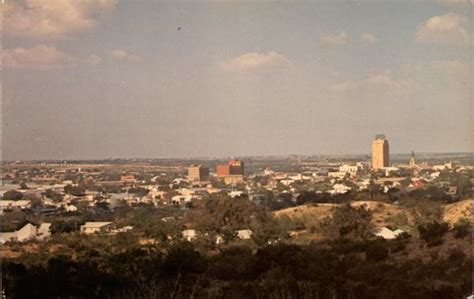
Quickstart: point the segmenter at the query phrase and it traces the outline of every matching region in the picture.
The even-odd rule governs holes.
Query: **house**
[[[182,231],[182,237],[188,241],[190,242],[191,241],[197,238],[197,234],[196,230],[192,229],[187,229]]]
[[[191,202],[193,197],[190,195],[174,195],[171,200],[173,204],[180,205],[182,205]]]
[[[107,233],[111,231],[113,223],[111,222],[86,222],[85,224],[80,227],[81,234],[82,233],[88,234],[103,233]]]
[[[28,223],[20,229],[16,231],[12,232],[4,232],[0,233],[0,243],[4,243],[10,241],[24,242],[30,240],[36,239],[39,240],[43,240],[51,235],[50,228],[52,223],[43,223],[38,227],[30,223]]]
[[[249,229],[244,229],[240,230],[237,230],[237,237],[242,240],[250,239],[252,235],[253,232]]]
[[[31,201],[29,200],[2,200],[4,199],[0,200],[0,208],[3,212],[3,210],[22,209],[26,209],[31,207]]]
[[[136,182],[135,176],[133,175],[121,175],[121,177],[120,181],[124,183],[132,183]]]
[[[423,179],[417,179],[413,181],[414,182],[410,184],[409,187],[418,188],[425,188],[427,185],[427,181]]]
[[[330,194],[343,194],[349,192],[351,189],[352,188],[343,184],[334,184],[332,190],[330,190]]]
[[[350,174],[348,175],[353,178],[357,176],[362,168],[361,166],[357,165],[344,164],[339,167],[339,172],[346,174]]]
[[[399,235],[403,233],[404,231],[400,229],[397,229],[393,231],[390,229],[386,227],[381,227],[375,234],[375,236],[380,237],[387,240],[396,239]]]
[[[224,243],[224,239],[221,235],[217,235],[216,238],[216,245],[218,245]]]
[[[75,212],[79,209],[76,206],[72,205],[66,205],[64,208],[66,212]]]
[[[113,233],[127,232],[133,230],[133,226],[126,226],[113,230],[110,231]]]
[[[242,191],[232,191],[228,193],[229,197],[233,198],[242,196],[245,193]]]
[[[37,230],[37,234],[36,238],[42,240],[51,236],[51,223],[41,223]]]

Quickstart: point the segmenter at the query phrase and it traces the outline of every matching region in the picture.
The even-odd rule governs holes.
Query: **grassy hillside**
[[[422,207],[426,202],[416,207],[416,203],[406,206],[373,201],[355,201],[350,204],[355,207],[364,205],[372,212],[373,218],[372,222],[376,227],[391,226],[404,229],[409,232],[416,232],[416,227],[417,221],[422,221],[424,216]],[[323,219],[332,215],[332,211],[340,205],[325,203],[314,205],[304,205],[285,209],[273,212],[276,217],[286,216],[302,222],[306,228],[314,228],[303,232],[299,232],[300,236],[303,233],[314,235],[316,239],[320,238],[317,229]],[[463,218],[471,219],[471,200],[466,200],[455,203],[441,206],[437,203],[433,203],[433,208],[440,208],[440,219],[447,222],[452,225]]]

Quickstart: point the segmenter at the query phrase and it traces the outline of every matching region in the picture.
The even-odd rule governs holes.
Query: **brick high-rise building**
[[[225,177],[230,175],[230,166],[228,165],[217,165],[216,168],[216,173],[218,177]]]
[[[226,183],[230,183],[232,184],[237,183],[243,181],[245,172],[244,168],[244,164],[241,160],[237,160],[231,159],[227,164],[219,165],[217,165],[216,170],[217,177],[223,179]]]
[[[372,143],[372,169],[381,169],[389,166],[389,145],[388,141],[385,137],[385,136],[380,134],[375,136],[375,138]]]
[[[199,165],[190,165],[192,166],[188,167],[188,179],[191,181],[208,181],[209,179],[209,169],[210,168]]]

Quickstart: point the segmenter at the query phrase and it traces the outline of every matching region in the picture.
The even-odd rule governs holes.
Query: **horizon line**
[[[161,157],[163,158],[156,157],[150,158],[152,157],[117,157],[95,158],[51,158],[29,159],[2,159],[2,163],[17,162],[34,162],[57,161],[61,161],[65,162],[70,161],[93,161],[128,160],[202,160],[218,160],[236,158],[254,158],[277,157],[311,157],[320,156],[324,157],[326,156],[330,157],[365,156],[371,156],[371,153],[351,153],[349,154],[287,154],[265,155],[235,155],[213,156],[201,156],[179,157]],[[451,155],[455,154],[462,155],[474,155],[474,151],[472,152],[415,152],[415,155]],[[390,153],[390,156],[405,155],[411,155],[411,151],[409,152]]]

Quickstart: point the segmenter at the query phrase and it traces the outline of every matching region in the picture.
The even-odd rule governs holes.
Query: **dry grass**
[[[451,225],[457,222],[462,218],[464,218],[468,220],[472,223],[473,222],[472,215],[472,210],[473,206],[472,203],[472,199],[467,199],[469,200],[465,200],[450,204],[449,204],[444,207],[443,220],[444,221],[450,223]]]
[[[380,227],[388,225],[394,225],[390,219],[395,217],[401,213],[405,214],[407,219],[407,225],[413,225],[414,219],[409,210],[402,207],[380,202],[370,201],[355,201],[350,204],[354,207],[358,207],[364,205],[373,213],[373,221],[376,226]],[[305,224],[316,225],[323,219],[332,215],[332,210],[340,205],[337,204],[323,203],[325,204],[309,205],[304,205],[285,209],[273,212],[276,217],[285,215],[291,218],[297,218],[303,220]]]
[[[372,201],[355,201],[350,204],[354,207],[365,205],[372,213],[373,217],[373,222],[376,227],[391,226],[398,227],[408,231],[416,231],[416,218],[420,216],[417,210],[382,202]],[[306,228],[317,227],[323,219],[332,215],[332,210],[340,205],[336,204],[324,203],[315,205],[304,205],[285,209],[273,212],[275,216],[278,217],[285,215],[293,219],[301,220],[305,224]],[[463,217],[472,221],[471,214],[471,199],[447,205],[441,207],[443,212],[443,220],[453,225]]]

